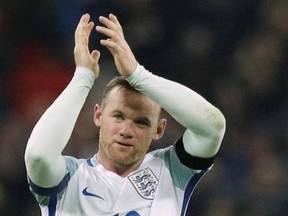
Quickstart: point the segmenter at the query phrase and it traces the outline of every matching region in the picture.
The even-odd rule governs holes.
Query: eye
[[[136,123],[140,125],[146,125],[148,124],[144,121],[137,121]]]
[[[124,120],[124,116],[120,114],[115,114],[113,117],[118,121]]]
[[[150,127],[150,123],[146,122],[148,121],[141,120],[139,120],[135,122],[139,127]]]

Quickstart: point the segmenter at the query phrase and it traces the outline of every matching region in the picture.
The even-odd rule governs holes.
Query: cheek
[[[146,143],[144,144],[150,146],[151,141],[152,142],[154,134],[153,131],[147,130],[149,131],[139,131],[141,132],[137,133],[139,140],[140,138],[140,142]]]
[[[148,130],[147,133],[147,139],[148,137],[151,141],[157,132],[157,128],[153,126],[153,127]]]
[[[107,123],[109,124],[102,124],[100,128],[100,129],[102,136],[110,137],[118,133],[119,129],[116,124],[110,123],[111,124]]]

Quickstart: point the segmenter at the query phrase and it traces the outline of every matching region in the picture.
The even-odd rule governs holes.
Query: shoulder
[[[166,148],[160,149],[155,150],[149,153],[151,155],[154,157],[159,158],[165,161],[169,164],[169,166],[178,164],[176,166],[181,165],[191,169],[197,170],[201,170],[208,169],[214,164],[214,161],[215,157],[207,158],[203,158],[195,156],[189,154],[185,151],[182,139],[182,137],[175,142],[175,144],[170,146]]]
[[[74,157],[70,156],[64,156],[65,161],[67,169],[67,170],[70,174],[71,177],[74,174],[81,164],[83,164],[87,163],[88,159],[78,159]]]

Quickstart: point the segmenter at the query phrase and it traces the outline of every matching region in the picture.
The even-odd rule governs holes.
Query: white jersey
[[[87,68],[78,67],[72,80],[61,94],[43,115],[34,128],[26,148],[25,159],[28,176],[40,185],[58,185],[51,188],[43,188],[39,187],[29,180],[30,187],[40,206],[43,216],[175,216],[185,216],[191,195],[200,178],[212,167],[214,157],[218,150],[225,131],[223,120],[217,109],[195,92],[190,89],[175,82],[170,81],[152,74],[139,64],[134,72],[127,80],[133,87],[155,101],[186,129],[182,137],[175,145],[148,153],[138,169],[132,172],[127,177],[122,177],[105,169],[97,160],[95,156],[88,160],[75,158],[67,156],[63,158],[61,153],[67,144],[86,98],[95,81],[95,74]],[[40,156],[42,160],[36,160]]]
[[[181,138],[175,145],[148,153],[139,168],[131,173],[126,177],[122,177],[112,172],[107,170],[97,161],[96,156],[89,159],[78,159],[67,156],[65,158],[67,166],[67,174],[58,186],[46,189],[38,187],[30,181],[30,188],[37,200],[41,208],[42,215],[49,216],[154,216],[162,215],[169,216],[184,216],[186,212],[189,201],[193,191],[200,178],[210,169],[213,163],[213,158],[208,159],[193,157],[185,153]],[[180,160],[177,155],[181,155]]]

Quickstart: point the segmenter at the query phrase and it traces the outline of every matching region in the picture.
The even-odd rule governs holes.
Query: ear
[[[158,123],[157,129],[155,135],[153,137],[154,140],[156,140],[160,139],[163,135],[166,128],[167,120],[165,119],[161,119]]]
[[[101,119],[102,113],[101,108],[99,104],[96,104],[94,108],[94,115],[93,119],[96,126],[99,127],[101,126]]]

